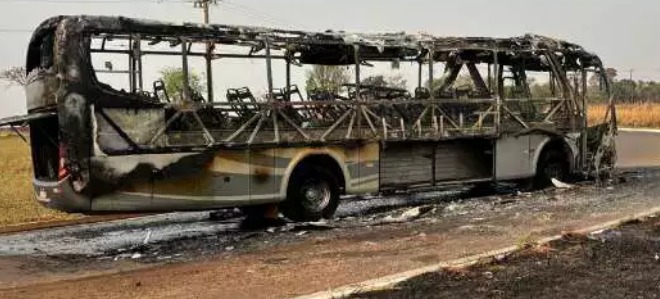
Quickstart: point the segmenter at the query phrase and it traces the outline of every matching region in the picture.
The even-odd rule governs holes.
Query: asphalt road
[[[655,167],[660,166],[660,130],[633,130],[623,129],[617,137],[616,142],[618,157],[617,167],[624,168],[649,167]]]

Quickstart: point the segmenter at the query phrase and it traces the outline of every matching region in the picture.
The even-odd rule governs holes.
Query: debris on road
[[[383,218],[382,221],[386,223],[397,223],[406,222],[414,220],[427,213],[431,211],[434,208],[431,206],[423,206],[421,207],[417,207],[409,209],[397,216],[389,215]]]
[[[151,229],[148,229],[148,232],[146,236],[145,237],[145,238],[142,243],[146,245],[149,241],[151,237],[152,231]]]
[[[551,178],[551,181],[553,185],[557,188],[562,189],[569,189],[573,188],[573,185],[568,184],[558,180],[559,179],[554,178]]]
[[[587,238],[593,240],[597,240],[603,242],[614,241],[612,240],[620,239],[622,235],[623,234],[619,231],[611,229],[607,229],[605,230],[601,230],[593,232],[589,234],[588,234]]]

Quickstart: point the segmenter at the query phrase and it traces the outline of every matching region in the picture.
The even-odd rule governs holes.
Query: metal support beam
[[[435,99],[435,94],[433,86],[434,74],[433,75],[434,69],[434,63],[433,58],[434,52],[433,50],[429,50],[428,56],[429,64],[428,69],[429,73],[428,75],[430,96],[431,100]],[[421,76],[421,71],[420,74]]]
[[[421,60],[419,61],[418,62],[418,86],[417,86],[420,90],[422,87],[422,81],[423,73],[422,75],[423,64]]]
[[[189,80],[189,76],[187,48],[187,43],[185,39],[182,39],[181,47],[182,47],[182,60],[183,82],[183,101],[189,101],[191,100]]]
[[[268,39],[264,40],[266,55],[266,62],[268,86],[268,100],[271,101],[273,100],[273,81],[272,64],[271,51],[271,47],[270,43]]]
[[[582,127],[580,131],[581,135],[581,168],[584,169],[587,167],[587,155],[588,149],[587,144],[588,140],[587,135],[588,126],[587,119],[588,108],[587,107],[587,90],[588,92],[587,79],[588,73],[586,69],[582,66],[582,87],[583,91],[582,96],[582,104],[581,111],[580,115],[582,116]]]
[[[355,71],[355,88],[357,107],[357,129],[358,133],[357,137],[362,139],[362,112],[361,93],[360,88],[361,90],[360,66],[361,62],[359,54],[359,45],[354,45],[354,49]]]
[[[136,89],[135,74],[135,63],[133,47],[134,46],[133,42],[133,38],[132,35],[129,39],[128,46],[129,47],[128,52],[128,59],[129,85],[129,89],[131,93],[134,93]]]
[[[137,64],[137,69],[139,70],[136,74],[136,75],[138,79],[138,87],[140,91],[144,91],[144,81],[143,62],[141,50],[141,38],[138,34],[136,37],[134,49],[134,60],[136,60]]]
[[[493,81],[495,85],[494,88],[495,99],[496,101],[495,122],[496,132],[500,134],[501,128],[501,122],[502,100],[501,95],[502,95],[501,76],[502,75],[501,68],[499,61],[498,52],[493,50],[493,55],[494,59],[493,68],[495,76]]]
[[[214,91],[213,72],[212,67],[213,53],[216,45],[209,42],[207,45],[207,54],[205,58],[206,62],[207,87],[207,101],[211,103],[214,102]]]
[[[291,64],[290,59],[286,59],[286,101],[289,102],[291,101]]]
[[[233,133],[228,137],[225,140],[226,143],[230,142],[234,139],[244,131],[255,121],[261,117],[260,113],[255,113],[249,120],[243,124]]]

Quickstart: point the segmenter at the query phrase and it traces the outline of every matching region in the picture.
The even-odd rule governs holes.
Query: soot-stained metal
[[[560,138],[576,131],[584,152],[577,162],[586,170],[598,172],[611,168],[612,137],[616,132],[616,120],[612,102],[603,126],[589,130],[586,123],[586,74],[594,73],[602,77],[604,88],[609,92],[609,84],[600,58],[576,44],[537,35],[527,35],[513,38],[463,37],[439,37],[426,34],[391,33],[367,34],[331,31],[314,32],[245,26],[182,24],[167,23],[118,17],[78,16],[60,16],[45,21],[35,32],[29,46],[27,67],[35,79],[26,87],[30,113],[58,110],[59,142],[67,144],[66,163],[74,178],[76,189],[94,197],[130,185],[137,192],[156,177],[195,176],[209,167],[220,150],[260,151],[275,148],[346,146],[360,149],[371,142],[386,145],[407,142],[434,142],[467,138],[491,139],[534,132]],[[149,55],[182,56],[184,77],[188,78],[188,57],[200,57],[212,60],[227,58],[266,59],[269,91],[264,97],[255,96],[246,86],[228,89],[225,102],[207,99],[184,86],[183,94],[176,99],[167,94],[160,82],[153,82],[154,91],[147,91],[142,73],[142,57]],[[309,90],[305,99],[296,85],[291,84],[290,69],[291,65],[313,64],[355,66],[356,83],[345,85],[346,94]],[[419,81],[414,92],[362,84],[359,69],[370,61],[411,62],[419,64]],[[130,90],[117,90],[99,81],[91,62],[91,53],[126,54],[129,58]],[[531,71],[548,73],[552,96],[536,99],[531,96],[527,75]],[[286,87],[274,88],[271,62],[276,59],[287,62]],[[422,66],[428,63],[430,81],[434,81],[434,65],[445,65],[439,84],[422,84]],[[466,67],[475,88],[468,90],[453,87],[460,73]],[[128,49],[111,49],[104,47],[108,41],[126,40]],[[246,48],[245,54],[222,53],[222,45]],[[170,50],[148,49],[148,45],[169,44]],[[195,51],[193,45],[214,45],[203,51]],[[488,75],[485,79],[479,69],[487,69]]]

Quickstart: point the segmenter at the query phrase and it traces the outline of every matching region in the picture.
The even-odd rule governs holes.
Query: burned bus
[[[37,28],[29,44],[26,67],[29,83],[26,87],[28,115],[2,120],[3,125],[29,124],[36,200],[48,207],[69,212],[92,213],[139,211],[176,211],[278,205],[285,216],[297,222],[332,217],[342,195],[373,193],[461,184],[501,182],[530,182],[543,187],[553,178],[600,176],[613,169],[615,157],[613,137],[616,133],[616,117],[607,76],[599,58],[576,44],[536,35],[507,38],[436,37],[431,35],[398,33],[364,34],[328,31],[310,32],[245,26],[176,24],[117,17],[89,16],[62,16],[49,19]],[[350,69],[351,79],[338,90],[299,88],[292,70],[312,66],[328,66]],[[367,85],[363,75],[374,63],[409,64],[417,84],[411,88]],[[588,81],[594,78],[609,107],[601,123],[587,126]],[[244,85],[227,88],[220,96],[215,83],[224,71],[248,79],[246,85],[257,80],[267,85],[262,94]],[[167,60],[182,72],[179,92],[170,91],[162,78],[147,78]],[[213,68],[217,61],[258,61],[263,68],[263,77],[245,73],[241,67]],[[122,77],[123,88],[115,87],[100,78],[107,73]],[[203,79],[192,75],[191,65],[200,62],[207,67]],[[98,56],[113,56],[126,63],[123,70]],[[532,83],[543,79],[544,89]],[[204,89],[192,88],[204,81]]]

